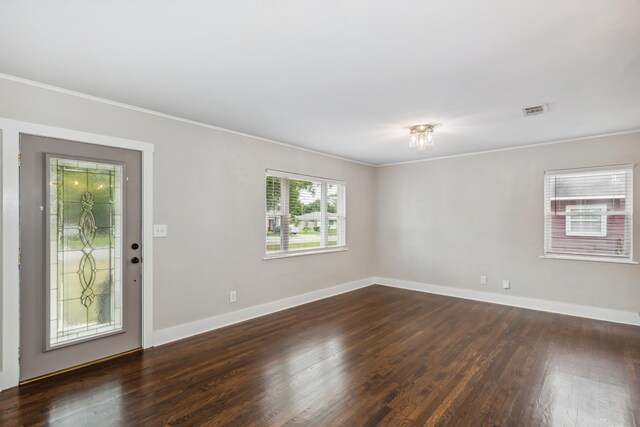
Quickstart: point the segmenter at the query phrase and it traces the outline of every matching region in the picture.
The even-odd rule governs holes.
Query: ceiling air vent
[[[545,104],[542,104],[534,106],[526,107],[522,109],[524,116],[529,116],[541,114],[546,112],[547,110],[547,105]]]

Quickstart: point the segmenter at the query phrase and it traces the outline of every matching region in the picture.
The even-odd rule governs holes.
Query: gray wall
[[[377,170],[378,252],[375,274],[379,276],[447,286],[502,293],[613,309],[638,311],[640,307],[640,266],[580,261],[539,259],[543,252],[543,174],[546,170],[640,162],[640,132],[592,139],[394,166],[382,167]],[[634,232],[635,260],[639,259],[640,230],[638,224],[640,213],[640,169],[636,166],[634,184]],[[501,289],[501,279],[510,279],[512,289],[505,291]],[[479,285],[482,274],[488,275],[489,285]]]
[[[640,266],[540,259],[543,249],[543,174],[544,170],[640,162],[640,133],[394,166],[373,168],[274,144],[0,79],[0,116],[14,119],[155,143],[155,222],[168,224],[169,238],[155,240],[155,329],[161,329],[223,313],[375,275],[408,280],[624,310],[640,310]],[[343,252],[263,261],[264,169],[271,168],[346,180],[348,184],[348,252]],[[640,200],[640,170],[635,171],[635,252],[638,259]],[[239,302],[228,304],[228,290],[237,289]],[[512,290],[500,290],[500,280],[511,279]],[[488,286],[478,284],[481,273],[489,276]]]
[[[154,211],[155,223],[168,223],[168,238],[155,239],[154,321],[156,330],[215,315],[364,278],[371,274],[374,249],[370,242],[375,216],[374,168],[182,122],[0,79],[0,117],[155,143]],[[271,168],[343,180],[347,181],[348,228],[347,237],[348,251],[264,261],[265,168]],[[227,293],[232,289],[238,290],[238,302],[230,305]]]

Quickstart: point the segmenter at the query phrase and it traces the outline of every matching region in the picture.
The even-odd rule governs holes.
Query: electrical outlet
[[[232,303],[236,302],[237,300],[237,292],[234,290],[229,292],[229,302]]]
[[[502,284],[503,289],[510,289],[510,281],[508,280],[504,280],[503,279]]]
[[[167,237],[167,225],[165,224],[154,224],[153,229],[153,236],[156,237]]]
[[[482,275],[480,278],[480,284],[485,285],[487,284],[487,277],[486,275]]]

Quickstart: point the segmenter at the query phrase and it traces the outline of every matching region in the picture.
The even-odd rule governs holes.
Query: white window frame
[[[564,170],[555,170],[545,171],[543,184],[544,186],[544,205],[543,209],[544,215],[544,254],[539,258],[548,259],[553,259],[587,261],[604,262],[626,264],[639,264],[634,259],[634,233],[633,229],[634,225],[634,205],[633,201],[634,191],[634,172],[635,164],[621,164],[608,166],[585,168],[579,168]],[[614,257],[616,256],[584,255],[550,250],[551,237],[549,232],[548,221],[548,215],[550,215],[550,200],[586,200],[601,199],[602,197],[577,196],[555,197],[552,198],[548,193],[547,182],[547,176],[572,175],[570,174],[582,175],[586,173],[601,174],[608,174],[615,171],[630,171],[629,194],[610,196],[613,198],[625,198],[625,206],[631,206],[628,215],[631,226],[631,231],[629,235],[629,241],[630,251],[628,256]],[[619,214],[615,212],[607,212],[606,209],[602,215],[605,222],[609,215]],[[558,214],[569,217],[566,212]]]
[[[346,240],[346,190],[347,182],[343,180],[332,179],[271,169],[266,169],[265,177],[275,177],[283,179],[280,196],[283,201],[289,199],[289,193],[288,180],[295,180],[308,181],[321,184],[321,222],[320,247],[300,250],[289,250],[289,232],[281,233],[281,252],[267,253],[267,237],[265,232],[264,260],[323,253],[339,252],[348,250]],[[329,246],[329,221],[327,209],[327,200],[328,188],[329,184],[338,185],[338,209],[336,226],[339,231],[341,226],[344,233],[337,233],[337,240],[336,245]],[[288,216],[290,207],[288,203],[281,203],[278,215],[282,215],[281,230],[289,229],[289,220]],[[265,219],[267,223],[272,212],[267,212],[266,193],[265,195]]]
[[[574,212],[579,209],[586,209],[586,212],[592,213],[595,212],[607,212],[607,205],[601,204],[596,205],[567,205],[564,210],[568,213],[575,213],[575,215],[567,215],[565,221],[565,232],[567,236],[596,237],[607,237],[607,216],[602,214],[599,218],[594,216],[595,219],[583,219],[587,215],[582,215],[582,212]],[[600,221],[600,232],[578,231],[573,231],[573,223],[595,222]]]

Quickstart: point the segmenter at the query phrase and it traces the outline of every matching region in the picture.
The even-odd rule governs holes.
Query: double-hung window
[[[566,211],[568,214],[565,218],[567,236],[579,236],[584,237],[588,236],[595,237],[607,237],[607,225],[608,221],[606,216],[607,208],[606,204],[600,205],[566,205]],[[580,215],[584,213],[586,215]]]
[[[266,257],[273,257],[322,251],[344,249],[346,245],[346,185],[343,181],[309,176],[273,170],[266,170]]]
[[[633,165],[627,165],[582,169],[545,171],[545,256],[628,262],[632,260],[633,214]]]

